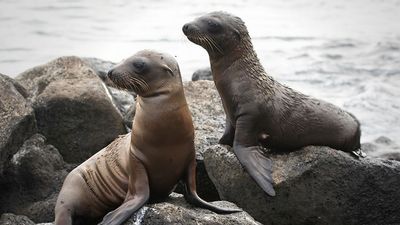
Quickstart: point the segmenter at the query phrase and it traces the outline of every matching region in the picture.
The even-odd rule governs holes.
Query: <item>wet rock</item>
[[[194,72],[192,76],[192,81],[204,80],[208,80],[212,81],[213,79],[211,69],[210,67],[206,67],[206,68],[199,69]]]
[[[25,98],[27,94],[26,90],[14,80],[5,75],[0,74],[0,180],[5,168],[8,164],[11,157],[22,145],[24,141],[36,132],[36,126],[34,113],[32,108]]]
[[[33,68],[19,75],[17,79],[28,91],[29,95],[32,100],[37,122],[39,132],[46,136],[48,142],[56,147],[62,155],[65,161],[72,163],[78,163],[84,161],[93,154],[107,145],[119,135],[126,133],[121,114],[115,109],[105,86],[93,70],[82,60],[76,57],[61,57],[44,65]]]
[[[268,196],[255,183],[244,170],[231,150],[216,144],[204,153],[204,161],[209,175],[216,186],[222,199],[234,202],[263,224],[354,224],[397,224],[400,220],[400,193],[398,189],[400,182],[400,162],[367,158],[359,160],[344,152],[338,151],[325,147],[307,147],[292,153],[277,155],[269,155],[273,162],[273,178],[275,182],[274,186],[277,193],[275,197]]]
[[[6,214],[2,214],[0,218],[0,225],[34,225],[36,224],[27,217],[22,215],[16,215],[9,213],[4,213]]]
[[[12,156],[10,168],[5,173],[5,177],[2,181],[0,191],[5,194],[0,196],[0,212],[10,212],[27,216],[31,219],[37,222],[45,222],[54,220],[54,208],[57,195],[67,174],[66,166],[60,154],[54,146],[46,144],[45,137],[39,134],[35,134],[23,144],[23,146]]]
[[[142,208],[130,219],[122,225],[132,225],[137,224],[148,225],[169,225],[176,224],[195,225],[199,224],[228,225],[242,225],[261,224],[254,220],[251,216],[244,212],[223,215],[221,214],[217,214],[208,210],[194,207],[188,204],[181,195],[173,193],[165,202],[148,205]],[[222,207],[233,208],[238,208],[232,203],[221,201],[212,203]]]

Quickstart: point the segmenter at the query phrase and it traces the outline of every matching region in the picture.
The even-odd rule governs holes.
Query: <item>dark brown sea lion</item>
[[[184,25],[182,29],[189,40],[203,47],[208,52],[214,81],[222,100],[226,115],[226,131],[220,140],[221,144],[233,145],[234,152],[241,163],[251,176],[269,195],[274,196],[275,192],[272,185],[273,181],[271,175],[271,161],[263,153],[260,146],[279,151],[295,150],[308,145],[322,145],[349,152],[356,151],[360,148],[360,124],[354,116],[329,103],[309,97],[279,83],[266,73],[253,48],[250,36],[244,23],[240,18],[224,12],[213,12],[198,18],[194,21]]]
[[[168,196],[174,189],[177,183],[182,180],[186,187],[185,198],[192,204],[220,213],[228,213],[241,211],[236,209],[226,209],[215,206],[199,198],[196,192],[195,172],[196,168],[194,140],[194,130],[191,115],[184,94],[179,67],[174,58],[168,55],[151,51],[145,50],[139,52],[111,70],[108,74],[110,79],[118,86],[133,91],[137,93],[137,109],[131,133],[120,137],[76,168],[67,176],[57,200],[55,225],[66,225],[77,224],[79,220],[83,220],[85,224],[103,219],[101,224],[114,225],[120,224],[141,207],[148,201],[159,201]]]

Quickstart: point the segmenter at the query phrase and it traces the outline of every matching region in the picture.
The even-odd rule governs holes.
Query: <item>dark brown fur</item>
[[[272,185],[271,168],[271,161],[264,155],[259,147],[260,145],[277,151],[295,150],[308,145],[322,145],[349,152],[360,149],[360,125],[355,117],[330,103],[307,96],[277,82],[265,72],[253,48],[246,26],[240,18],[223,12],[213,12],[200,17],[194,21],[184,25],[183,31],[189,40],[205,48],[208,52],[214,81],[222,100],[226,115],[226,131],[220,140],[221,144],[231,145],[239,160],[256,182],[270,195],[275,195]]]

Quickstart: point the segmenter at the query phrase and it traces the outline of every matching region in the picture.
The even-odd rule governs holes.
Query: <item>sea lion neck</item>
[[[258,72],[262,72],[266,74],[264,69],[259,60],[254,50],[250,38],[244,38],[234,49],[229,52],[219,56],[213,55],[209,55],[213,78],[215,82],[217,82],[222,79],[224,79],[224,76],[231,76],[226,72],[232,69],[239,68],[237,69],[247,68],[245,67],[251,64],[253,68],[257,68]]]
[[[171,111],[182,107],[187,105],[186,100],[184,96],[184,92],[182,87],[180,86],[169,86],[167,87],[159,88],[157,91],[147,95],[142,95],[138,96],[137,100],[140,105],[143,109],[152,108],[157,108],[161,105],[160,104],[166,105],[169,107],[164,107],[163,110],[171,110]]]

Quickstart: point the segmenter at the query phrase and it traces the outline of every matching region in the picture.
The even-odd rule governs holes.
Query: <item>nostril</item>
[[[185,34],[189,29],[189,24],[185,24],[182,29]]]

